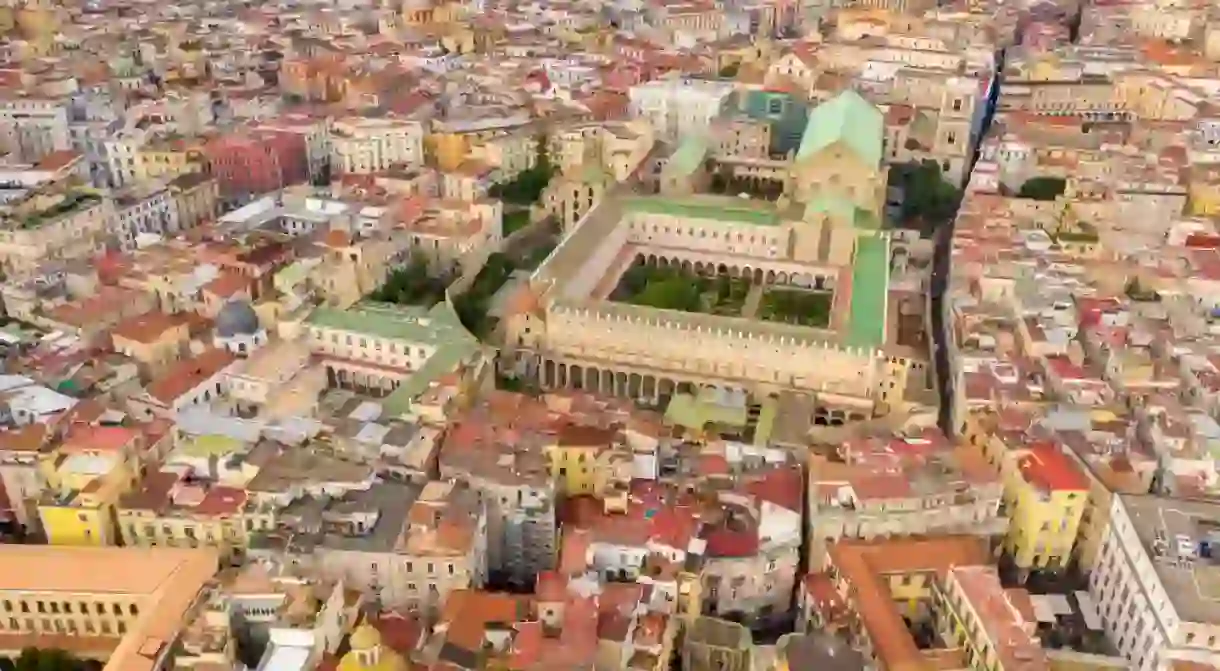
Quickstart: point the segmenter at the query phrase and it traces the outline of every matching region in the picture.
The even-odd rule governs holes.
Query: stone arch
[[[580,365],[571,365],[569,368],[569,386],[577,390],[581,390],[585,389],[584,370]]]
[[[614,388],[614,395],[618,396],[626,393],[627,389],[628,375],[624,372],[618,372],[614,374],[615,385]]]
[[[827,288],[827,278],[822,275],[817,275],[814,279],[813,288],[817,290],[823,290]]]
[[[642,253],[637,253],[633,261],[633,265],[638,266],[643,266],[647,264],[647,260],[646,256]]]
[[[648,399],[652,399],[656,398],[658,391],[657,379],[651,375],[645,375],[643,378],[642,395]]]
[[[633,399],[638,399],[642,394],[642,376],[638,373],[631,373],[628,380],[628,396]]]
[[[717,266],[717,275],[729,275],[729,270],[726,264],[722,263]]]
[[[559,363],[557,367],[557,374],[558,374],[556,386],[562,388],[567,388],[570,383],[568,373],[568,366],[564,363]]]
[[[657,255],[653,254],[649,254],[646,261],[647,265],[655,267],[658,263],[658,259]]]
[[[762,284],[764,280],[764,271],[761,269],[755,269],[753,275],[754,275],[753,279],[756,284]]]
[[[697,260],[694,264],[694,270],[695,274],[699,275],[703,275],[705,270],[703,262]]]
[[[585,389],[596,394],[600,392],[600,372],[598,368],[594,367],[587,367],[585,370],[586,379],[585,384]]]
[[[671,397],[674,393],[676,386],[673,380],[668,378],[661,378],[658,382],[658,388],[657,395],[660,397]]]
[[[776,275],[775,271],[771,270],[766,272],[766,280],[767,284],[774,284],[776,279]]]
[[[334,367],[330,365],[326,366],[327,379],[328,387],[334,388],[333,387],[337,386],[338,378],[336,371]]]
[[[542,380],[543,386],[552,387],[555,383],[555,365],[554,361],[548,359],[543,362]]]
[[[684,273],[689,274],[693,272],[693,263],[689,260],[682,260],[680,266]]]
[[[819,426],[829,426],[830,422],[830,415],[828,411],[825,407],[819,405],[815,407],[813,417],[813,424]]]
[[[777,273],[777,282],[782,285],[789,284],[789,278],[788,274],[784,272]]]

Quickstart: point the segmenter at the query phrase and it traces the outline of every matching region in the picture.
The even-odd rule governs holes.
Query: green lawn
[[[732,316],[740,316],[750,287],[749,280],[725,277],[702,277],[685,273],[679,269],[636,265],[627,270],[610,296],[610,300],[661,309]]]
[[[502,232],[504,236],[508,236],[514,232],[523,228],[530,223],[530,214],[528,210],[520,210],[503,215]]]
[[[771,288],[764,293],[759,309],[758,316],[764,320],[818,328],[824,328],[829,325],[833,294],[828,292],[818,292],[796,289]]]

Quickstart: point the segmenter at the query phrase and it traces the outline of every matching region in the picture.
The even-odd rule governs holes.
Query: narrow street
[[[953,377],[950,373],[947,325],[945,319],[947,306],[945,302],[952,270],[951,262],[956,211],[949,221],[937,228],[934,235],[934,249],[932,275],[929,285],[931,309],[933,359],[940,404],[938,421],[947,436],[955,436],[957,427],[952,426]],[[988,106],[979,131],[979,143],[987,137],[999,95],[999,84],[997,80],[988,100]],[[997,71],[1003,71],[1004,55],[1003,50],[997,54]],[[972,172],[978,159],[977,146],[967,175]]]
[[[955,427],[951,426],[952,379],[949,373],[950,365],[946,342],[947,336],[945,320],[945,303],[951,269],[951,258],[953,231],[953,224],[950,222],[938,228],[935,235],[932,274],[929,289],[931,296],[931,304],[932,344],[937,388],[940,400],[939,423],[946,435],[953,435]]]

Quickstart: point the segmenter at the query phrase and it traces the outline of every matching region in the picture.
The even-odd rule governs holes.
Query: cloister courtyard
[[[641,255],[621,274],[608,300],[660,309],[780,322],[815,328],[826,328],[829,324],[834,292],[825,289],[789,284],[789,278],[759,270],[735,274],[724,266],[664,261],[651,262]]]

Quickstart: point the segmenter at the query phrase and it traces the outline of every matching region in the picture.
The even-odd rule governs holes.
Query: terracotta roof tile
[[[227,350],[212,348],[195,357],[178,361],[161,377],[151,383],[146,390],[150,396],[167,405],[171,404],[181,396],[234,362],[237,358]]]
[[[111,331],[113,337],[118,337],[146,344],[157,342],[163,337],[166,332],[181,326],[185,323],[181,316],[168,314],[158,311],[153,311],[121,321]]]

